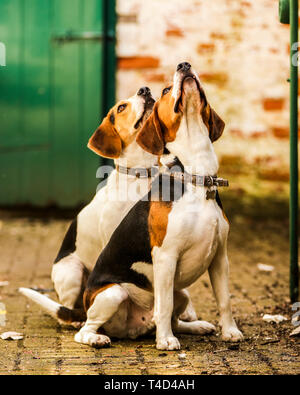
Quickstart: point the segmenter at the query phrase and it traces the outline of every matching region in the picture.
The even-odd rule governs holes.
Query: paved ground
[[[8,341],[0,340],[0,374],[168,374],[300,374],[300,338],[290,338],[289,334],[293,328],[291,321],[292,312],[288,297],[288,223],[283,219],[248,214],[241,216],[236,208],[230,208],[231,226],[229,253],[231,264],[231,287],[233,310],[238,323],[245,336],[245,341],[239,345],[226,343],[220,340],[219,332],[213,336],[202,337],[180,336],[182,347],[181,352],[162,352],[155,349],[153,338],[147,338],[136,341],[114,341],[110,349],[96,350],[73,342],[74,330],[60,326],[36,306],[17,293],[18,286],[35,286],[51,290],[50,272],[52,262],[70,220],[59,218],[38,218],[29,213],[14,214],[0,210],[0,281],[8,280],[9,285],[0,287],[0,302],[5,304],[7,312],[7,320],[5,328],[0,326],[0,333],[11,330],[24,333],[24,340]],[[191,287],[191,294],[199,317],[217,325],[218,316],[207,274]],[[285,315],[289,320],[279,324],[266,323],[261,319],[264,313],[277,313]],[[270,273],[260,272],[257,267],[258,262],[274,265],[274,271]],[[55,297],[54,291],[49,291],[50,297]],[[183,353],[187,356],[183,359],[178,355]]]

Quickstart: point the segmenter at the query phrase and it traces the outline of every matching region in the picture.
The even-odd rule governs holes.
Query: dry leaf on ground
[[[0,335],[0,338],[4,340],[19,340],[23,339],[23,334],[16,332],[10,331],[12,332],[5,332]]]

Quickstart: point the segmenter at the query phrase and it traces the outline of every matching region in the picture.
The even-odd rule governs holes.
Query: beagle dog
[[[88,276],[95,264],[99,255],[109,240],[110,236],[133,205],[149,191],[152,178],[157,170],[157,156],[143,150],[136,142],[136,137],[142,126],[151,113],[155,102],[148,87],[141,87],[133,97],[118,102],[108,113],[89,141],[88,147],[97,154],[103,157],[114,159],[116,169],[111,172],[107,180],[107,184],[98,191],[94,198],[78,215],[68,229],[52,268],[52,280],[61,305],[69,309],[78,309],[75,321],[71,322],[57,316],[53,311],[57,312],[56,303],[32,290],[25,288],[19,288],[20,292],[39,304],[63,323],[71,324],[79,328],[86,317],[82,312],[82,299]],[[190,300],[182,318],[188,321],[196,320],[197,316]]]
[[[161,98],[155,105],[152,113],[137,136],[137,142],[148,152],[155,155],[161,155],[167,150],[180,160],[181,171],[166,171],[154,180],[150,190],[129,212],[114,232],[100,255],[88,281],[84,294],[84,304],[87,315],[86,323],[75,336],[75,341],[97,347],[107,346],[110,342],[110,337],[136,337],[156,328],[156,347],[161,350],[180,350],[180,344],[173,332],[181,333],[202,334],[214,330],[213,325],[203,321],[183,322],[178,318],[186,307],[188,300],[184,289],[195,282],[207,269],[219,309],[222,338],[226,341],[241,341],[243,337],[232,316],[228,282],[227,238],[229,227],[216,187],[228,184],[225,180],[217,178],[218,162],[212,143],[222,136],[225,124],[209,104],[198,76],[189,63],[178,64],[174,77],[173,85],[163,90]]]
[[[114,159],[116,169],[111,172],[104,187],[97,192],[94,198],[78,215],[69,227],[53,266],[51,277],[60,302],[69,309],[82,306],[82,294],[89,274],[92,270],[99,255],[113,232],[130,209],[138,200],[148,192],[151,182],[152,171],[157,163],[157,157],[143,150],[136,142],[136,136],[145,120],[150,114],[155,102],[148,87],[143,87],[132,97],[126,100],[119,101],[108,113],[100,125],[89,140],[88,147],[97,154],[103,157]],[[121,172],[120,168],[128,170]]]

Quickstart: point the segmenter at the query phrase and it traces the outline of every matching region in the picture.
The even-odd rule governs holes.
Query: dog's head
[[[96,153],[101,156],[115,159],[119,157],[124,149],[134,141],[144,122],[148,118],[152,111],[155,102],[152,97],[150,89],[142,86],[134,96],[126,100],[119,101],[108,113],[90,139],[87,146]]]
[[[185,62],[179,64],[174,75],[173,85],[163,89],[160,99],[156,102],[152,113],[144,125],[137,137],[138,144],[147,151],[156,155],[163,155],[166,143],[173,142],[176,138],[176,134],[182,122],[186,122],[184,115],[188,118],[193,113],[200,117],[200,121],[206,126],[208,135],[212,142],[216,141],[222,134],[225,126],[224,122],[211,107],[208,102],[198,76],[189,63]]]

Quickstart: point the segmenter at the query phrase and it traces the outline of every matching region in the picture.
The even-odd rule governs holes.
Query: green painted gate
[[[94,195],[97,183],[96,171],[101,159],[87,148],[87,141],[98,125],[104,113],[114,100],[114,83],[115,67],[114,54],[115,2],[110,0],[0,0],[0,41],[6,45],[6,67],[0,67],[0,205],[18,205],[29,204],[43,206],[54,204],[65,207],[71,207],[87,201]]]

